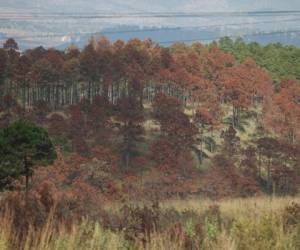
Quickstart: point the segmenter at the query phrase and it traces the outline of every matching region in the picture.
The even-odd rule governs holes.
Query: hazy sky
[[[190,11],[242,11],[265,10],[300,10],[300,0],[108,0],[38,0],[1,0],[0,5],[1,9],[15,9],[38,10],[61,11],[93,11],[97,10],[110,11]]]
[[[284,32],[298,39],[299,35],[290,32],[300,29],[300,0],[0,0],[0,41],[10,37],[15,37],[24,48],[42,45],[47,46],[56,46],[66,42],[83,40],[93,34],[109,30],[131,29],[154,27],[159,28],[165,27],[188,28],[190,33],[175,33],[165,32],[155,36],[153,32],[148,32],[146,36],[161,41],[168,41],[172,39],[207,39],[213,32],[213,36],[242,36],[257,33]],[[104,17],[91,14],[100,12],[104,14],[140,12],[140,13],[163,12],[230,12],[241,11],[245,12],[258,11],[282,11],[287,10],[299,11],[295,13],[277,13],[261,15],[253,15],[249,14],[243,15],[205,15],[181,17],[169,17],[137,15],[117,15],[113,17]],[[140,35],[143,40],[142,33],[128,33],[111,35],[111,39],[129,39]],[[65,15],[58,19],[54,13],[74,14],[75,16]],[[80,18],[80,13],[86,14],[90,13],[90,18]],[[278,42],[277,38],[271,42]],[[281,38],[282,34],[277,36]]]

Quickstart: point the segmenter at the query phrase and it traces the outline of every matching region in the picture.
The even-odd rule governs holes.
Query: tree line
[[[264,183],[269,191],[275,184],[285,190],[296,190],[289,186],[297,181],[294,177],[300,160],[298,147],[300,132],[300,86],[297,80],[297,75],[274,79],[272,72],[250,57],[238,58],[236,54],[225,51],[224,44],[227,40],[207,45],[196,43],[192,45],[178,44],[165,48],[149,40],[142,41],[135,39],[128,42],[118,41],[110,43],[105,37],[91,40],[81,51],[73,45],[64,51],[39,47],[23,52],[19,52],[17,43],[12,39],[7,40],[0,51],[1,111],[0,127],[6,128],[17,118],[28,118],[47,128],[54,141],[66,140],[70,145],[72,152],[76,152],[83,157],[102,156],[108,148],[118,155],[118,163],[122,170],[147,162],[153,162],[162,172],[173,178],[178,177],[178,170],[182,176],[191,177],[194,154],[201,165],[209,157],[214,167],[218,167],[213,177],[221,175],[231,184],[234,179],[236,187],[249,193],[255,192],[257,183]],[[145,123],[152,119],[159,128],[159,137],[148,139]],[[253,136],[245,143],[238,134],[250,123],[254,123]],[[143,155],[140,147],[147,140],[147,154]],[[216,142],[214,134],[221,138],[221,144]],[[152,104],[150,112],[145,106],[148,102]],[[147,157],[142,162],[141,155]],[[54,111],[61,110],[63,114]]]

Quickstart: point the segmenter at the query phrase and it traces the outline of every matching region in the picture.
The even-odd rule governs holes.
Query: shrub
[[[129,205],[124,205],[121,210],[120,230],[124,232],[125,239],[132,241],[138,240],[143,242],[145,244],[149,239],[151,234],[158,228],[159,218],[160,212],[159,205],[156,201],[151,207],[147,206],[141,207]]]
[[[221,228],[221,223],[222,223],[220,207],[217,205],[212,205],[204,212],[205,222],[207,222],[213,224],[219,229]]]
[[[291,228],[295,228],[296,225],[300,226],[300,205],[296,203],[292,202],[291,205],[287,206],[284,211],[283,214],[283,221],[284,227],[286,231]]]
[[[219,231],[217,226],[214,224],[208,221],[210,220],[206,219],[205,222],[204,226],[204,230],[205,238],[208,240],[215,240],[217,238],[218,232]]]

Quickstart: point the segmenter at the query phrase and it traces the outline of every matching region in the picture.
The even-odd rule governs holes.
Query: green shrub
[[[216,240],[217,237],[220,231],[219,230],[218,226],[216,224],[212,223],[206,218],[204,225],[204,231],[205,239],[208,241],[212,241]]]
[[[196,233],[195,232],[195,224],[192,219],[188,219],[185,224],[184,230],[187,236],[191,238],[193,238],[194,237]]]

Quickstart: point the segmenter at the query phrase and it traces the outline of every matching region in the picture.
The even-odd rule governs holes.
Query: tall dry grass
[[[30,227],[22,241],[14,231],[12,221],[13,214],[5,213],[0,218],[0,250],[76,250],[88,250],[109,249],[114,250],[125,249],[126,243],[123,239],[122,234],[117,234],[107,230],[103,230],[99,223],[91,222],[84,220],[79,224],[75,224],[70,228],[63,224],[57,225],[53,218],[52,214],[50,214],[46,224],[37,231]]]
[[[218,229],[212,224],[204,224],[204,237],[201,246],[196,246],[192,249],[223,250],[295,250],[300,249],[300,231],[298,227],[288,232],[284,230],[284,223],[282,219],[282,214],[287,206],[293,202],[300,203],[300,198],[285,197],[281,198],[259,197],[258,198],[225,200],[216,203],[208,200],[199,200],[195,199],[183,201],[177,200],[168,201],[161,204],[162,209],[174,208],[178,211],[192,210],[199,214],[203,214],[212,204],[218,204],[220,209],[223,222],[222,228]],[[21,242],[14,231],[12,222],[13,214],[6,212],[0,216],[0,250],[92,250],[121,250],[129,249],[140,250],[144,249],[149,250],[179,250],[188,249],[183,238],[173,239],[168,232],[154,232],[147,243],[141,241],[131,242],[126,241],[122,231],[118,233],[103,229],[100,224],[86,220],[74,225],[70,228],[63,224],[57,224],[50,213],[46,224],[38,230],[29,229],[25,237]]]
[[[279,212],[285,209],[285,207],[289,205],[293,202],[300,203],[300,197],[290,197],[288,196],[284,197],[260,196],[259,197],[249,198],[244,198],[226,199],[219,201],[214,201],[206,199],[203,200],[199,199],[191,199],[183,201],[181,200],[170,200],[162,203],[162,208],[168,208],[173,207],[180,211],[184,210],[189,209],[193,210],[199,213],[202,213],[212,205],[218,205],[223,215],[235,217],[238,216],[244,216],[253,213],[258,215],[264,213],[269,212],[267,213]]]

